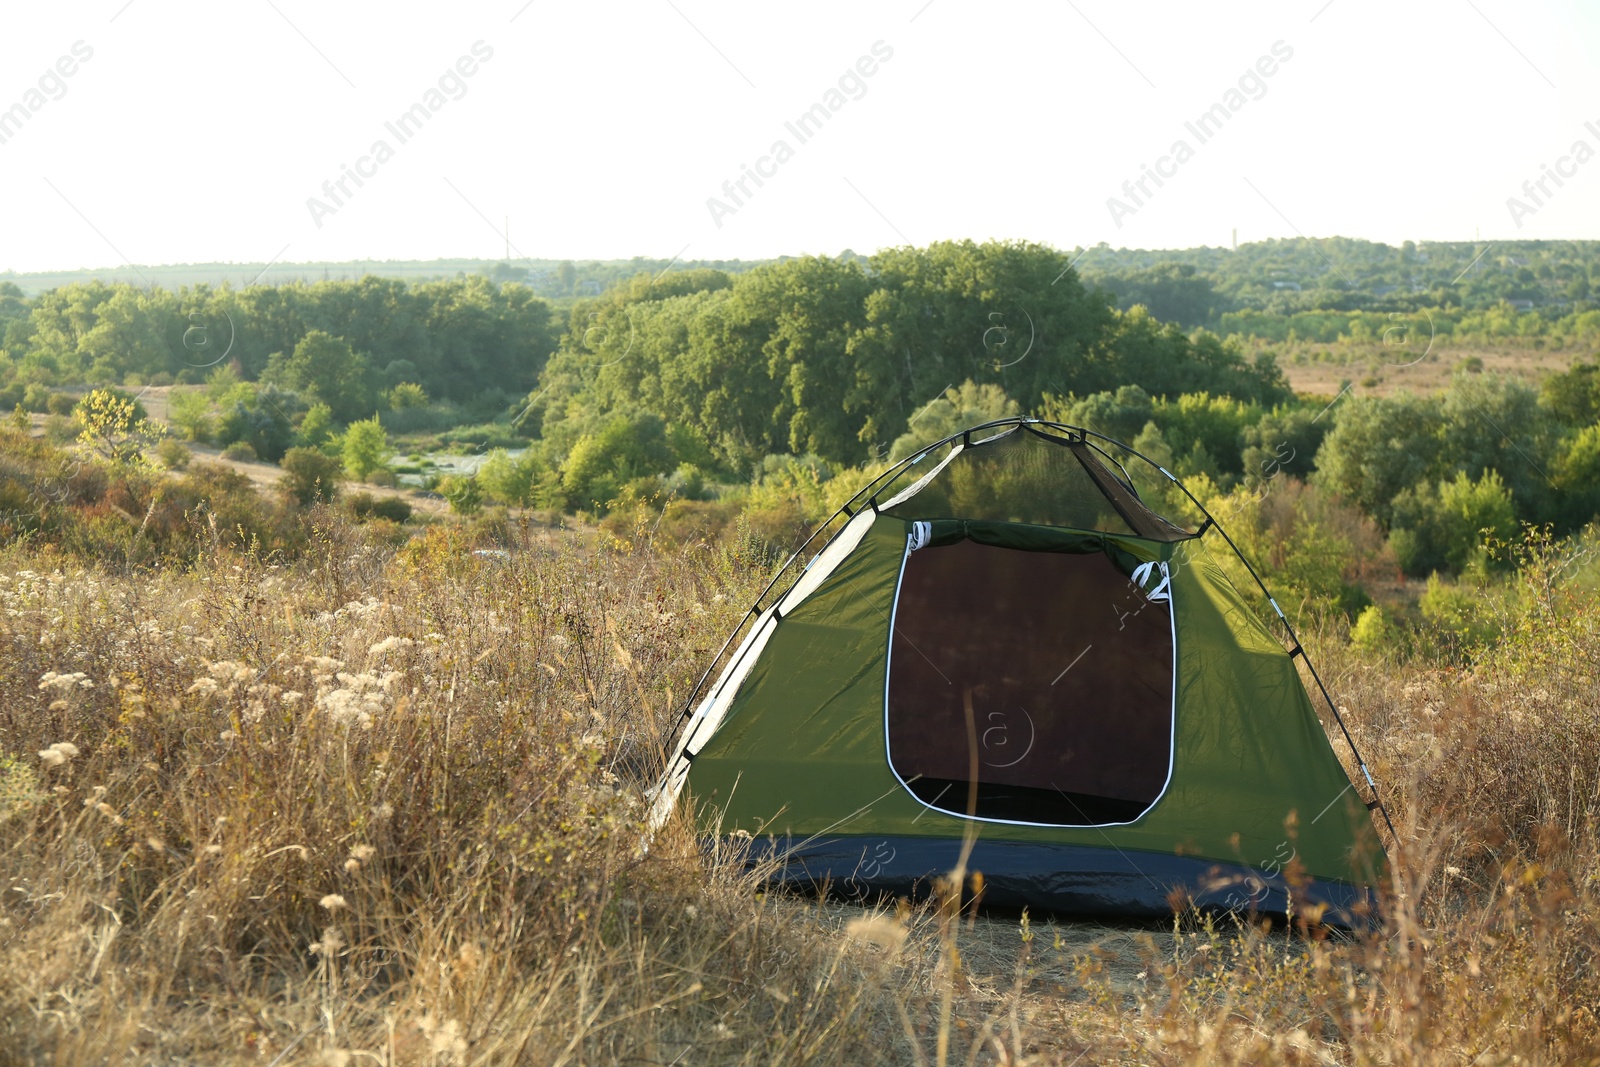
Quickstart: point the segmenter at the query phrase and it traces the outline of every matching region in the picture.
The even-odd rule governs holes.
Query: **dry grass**
[[[1183,919],[1170,928],[1088,926],[964,912],[954,895],[929,908],[884,912],[761,894],[736,855],[703,853],[684,824],[645,842],[638,791],[689,687],[767,573],[766,564],[720,548],[673,551],[524,532],[506,561],[475,559],[457,532],[436,529],[397,553],[326,515],[305,561],[280,567],[216,547],[191,567],[126,573],[82,569],[44,550],[11,548],[0,563],[0,1064],[287,1063],[1515,1063],[1600,1062],[1596,802],[1600,717],[1588,658],[1600,651],[1600,617],[1587,602],[1529,619],[1503,652],[1472,674],[1435,674],[1351,659],[1326,663],[1379,776],[1393,784],[1403,835],[1385,930],[1348,940]]]

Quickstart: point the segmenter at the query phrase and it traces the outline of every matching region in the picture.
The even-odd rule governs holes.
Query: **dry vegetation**
[[[213,541],[185,567],[92,569],[26,541],[0,552],[0,1064],[308,1063],[1293,1063],[1480,1064],[1600,1062],[1599,701],[1600,614],[1589,596],[1530,565],[1530,605],[1504,646],[1469,671],[1427,671],[1352,658],[1333,634],[1317,644],[1401,824],[1385,929],[1354,939],[1183,916],[1168,928],[1104,927],[931,907],[880,911],[763,894],[734,856],[704,853],[682,824],[646,842],[638,791],[690,685],[769,571],[763,557],[734,546],[655,549],[645,537],[605,542],[523,531],[504,560],[474,557],[460,527],[436,527],[398,549],[327,510],[313,513],[310,552],[281,566]]]

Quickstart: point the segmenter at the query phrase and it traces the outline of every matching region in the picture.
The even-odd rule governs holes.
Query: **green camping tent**
[[[1236,550],[1208,513],[1197,531],[1169,522],[1145,505],[1127,468],[1138,454],[1093,432],[1032,419],[1010,419],[965,431],[912,457],[867,486],[827,527],[837,530],[818,554],[797,553],[726,645],[743,635],[713,685],[702,678],[652,804],[658,826],[688,796],[705,831],[754,837],[753,858],[776,859],[779,880],[870,895],[917,893],[955,865],[966,831],[977,835],[967,869],[983,872],[986,901],[1066,912],[1137,916],[1170,914],[1174,904],[1284,913],[1312,905],[1328,921],[1348,924],[1370,915],[1383,856],[1369,813],[1377,791],[1356,754],[1371,804],[1340,766],[1294,661],[1304,654],[1275,601],[1268,600],[1288,641],[1277,638],[1215,563],[1210,549]]]

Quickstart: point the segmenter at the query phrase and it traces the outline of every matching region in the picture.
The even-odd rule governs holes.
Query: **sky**
[[[1333,234],[1378,240],[1600,239],[1600,4],[1581,0],[1306,0],[1198,5],[1077,0],[1047,4],[937,0],[779,5],[683,0],[591,4],[520,0],[420,4],[269,0],[99,0],[51,5],[3,0],[7,32],[0,36],[0,270],[32,271],[188,262],[260,263],[461,257],[752,259],[963,239],[1028,239],[1068,250],[1095,246],[1169,248]]]

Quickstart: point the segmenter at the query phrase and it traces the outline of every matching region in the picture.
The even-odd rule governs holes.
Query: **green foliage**
[[[305,413],[296,432],[296,437],[300,447],[318,449],[334,456],[342,446],[342,441],[337,441],[336,424],[333,420],[331,410],[326,403],[318,401],[312,404]]]
[[[1326,406],[1315,404],[1307,406],[1279,406],[1241,429],[1242,446],[1241,463],[1246,481],[1272,478],[1281,472],[1304,480],[1313,472],[1315,460],[1323,440],[1334,423]]]
[[[347,422],[373,407],[376,401],[376,381],[367,357],[354,351],[343,338],[337,338],[321,330],[310,330],[295,346],[291,355],[274,354],[269,360],[262,379],[327,405],[335,418]]]
[[[1435,573],[1430,575],[1419,603],[1422,616],[1444,642],[1438,651],[1448,656],[1468,655],[1495,640],[1502,630],[1494,604],[1482,579],[1463,583],[1448,581]]]
[[[635,415],[616,415],[594,433],[587,434],[577,441],[562,468],[562,485],[571,506],[577,508],[597,507],[603,510],[628,482],[648,476],[665,474],[675,469],[677,462],[668,442],[664,423],[658,415],[646,413]]]
[[[387,391],[384,397],[391,408],[398,411],[425,407],[429,402],[429,398],[423,387],[413,382],[402,382]]]
[[[352,516],[359,521],[378,519],[399,523],[403,523],[409,520],[413,513],[412,505],[402,498],[387,496],[376,496],[367,492],[360,492],[349,495],[345,502]]]
[[[116,389],[96,389],[89,392],[77,405],[73,412],[81,430],[78,440],[103,459],[114,462],[135,462],[142,458],[144,450],[160,439],[161,429],[149,421],[142,406],[128,394]]]
[[[560,508],[565,502],[560,473],[549,468],[534,449],[527,449],[515,458],[502,449],[494,449],[477,472],[476,480],[487,498],[508,505]]]
[[[1022,409],[1039,409],[1047,391],[1090,393],[1135,383],[1167,395],[1203,390],[1278,403],[1288,395],[1274,366],[1249,364],[1236,348],[1207,333],[1193,337],[1138,310],[1119,315],[1078,283],[1064,254],[1035,244],[966,241],[884,251],[867,262],[806,256],[727,278],[647,279],[574,309],[567,333],[518,419],[520,425],[537,430],[559,456],[609,414],[641,407],[692,431],[711,448],[717,465],[747,473],[762,455],[811,452],[841,466],[884,454],[902,434],[923,432],[921,411],[955,384],[969,381],[1014,399]]]
[[[1393,501],[1404,491],[1420,483],[1440,477],[1442,416],[1438,405],[1404,392],[1391,397],[1351,397],[1342,401],[1332,414],[1336,420],[1317,455],[1318,481],[1325,488],[1388,525],[1393,517]]]
[[[184,439],[193,442],[204,443],[211,440],[215,428],[210,402],[205,392],[195,389],[173,389],[167,396],[168,422],[179,430]]]
[[[239,440],[231,443],[222,449],[220,456],[224,459],[239,462],[254,462],[258,460],[258,455],[254,447],[246,440]]]
[[[1380,606],[1372,604],[1363,609],[1351,631],[1351,644],[1368,655],[1400,657],[1406,649],[1405,632],[1391,620]]]
[[[1237,475],[1241,473],[1241,458],[1245,429],[1261,418],[1260,407],[1228,397],[1205,394],[1185,394],[1174,400],[1159,400],[1154,406],[1153,416],[1175,458],[1179,474],[1203,472],[1213,475]]]
[[[279,464],[285,473],[280,483],[286,493],[303,506],[319,501],[328,502],[335,498],[345,468],[341,461],[327,455],[320,450],[302,447],[288,449]]]
[[[462,515],[473,515],[481,510],[483,501],[482,490],[475,478],[470,476],[452,475],[442,478],[437,489],[449,502],[453,511]]]
[[[1114,391],[1103,391],[1080,398],[1072,394],[1062,397],[1051,395],[1045,397],[1041,409],[1044,419],[1084,428],[1130,444],[1151,421],[1154,414],[1154,400],[1146,390],[1136,385],[1122,385]]]
[[[1136,305],[1144,306],[1156,318],[1186,327],[1195,327],[1208,323],[1226,302],[1217,292],[1210,277],[1199,275],[1192,264],[1164,263],[1152,267],[1095,276],[1094,283],[1107,291],[1121,309],[1127,310]]]
[[[191,451],[174,438],[166,438],[161,441],[155,449],[157,457],[168,470],[181,470],[187,467],[192,457]]]
[[[890,462],[896,462],[931,444],[945,439],[966,428],[1017,415],[1020,409],[1017,402],[1008,397],[999,385],[991,383],[979,385],[969,379],[960,386],[948,390],[914,416],[906,433],[896,439],[889,453]]]
[[[1489,470],[1475,481],[1462,472],[1452,480],[1423,485],[1403,491],[1394,501],[1391,540],[1399,565],[1408,573],[1419,576],[1441,569],[1459,573],[1476,560],[1484,560],[1484,540],[1510,541],[1519,531],[1510,495],[1497,471]]]
[[[1239,485],[1225,494],[1212,489],[1208,479],[1198,479],[1188,487],[1202,497],[1208,509],[1223,523],[1247,559],[1258,569],[1286,611],[1310,609],[1316,611],[1334,610],[1352,618],[1371,602],[1363,587],[1394,572],[1393,559],[1376,524],[1354,509],[1285,474],[1259,483]],[[1248,587],[1245,576],[1236,576],[1243,587]]]
[[[1540,387],[1539,404],[1559,421],[1569,425],[1582,426],[1600,421],[1600,372],[1600,362],[1589,360],[1576,362],[1566,371],[1552,375],[1544,380]]]
[[[224,409],[217,421],[216,442],[224,446],[237,442],[248,443],[256,455],[266,462],[276,462],[294,442],[295,436],[292,424],[292,415],[303,407],[298,397],[284,392],[269,384],[258,387],[251,383],[241,383],[232,387],[223,397]]]
[[[351,423],[344,434],[341,457],[346,470],[353,479],[363,481],[376,472],[386,470],[390,453],[387,435],[377,415],[372,418]]]

